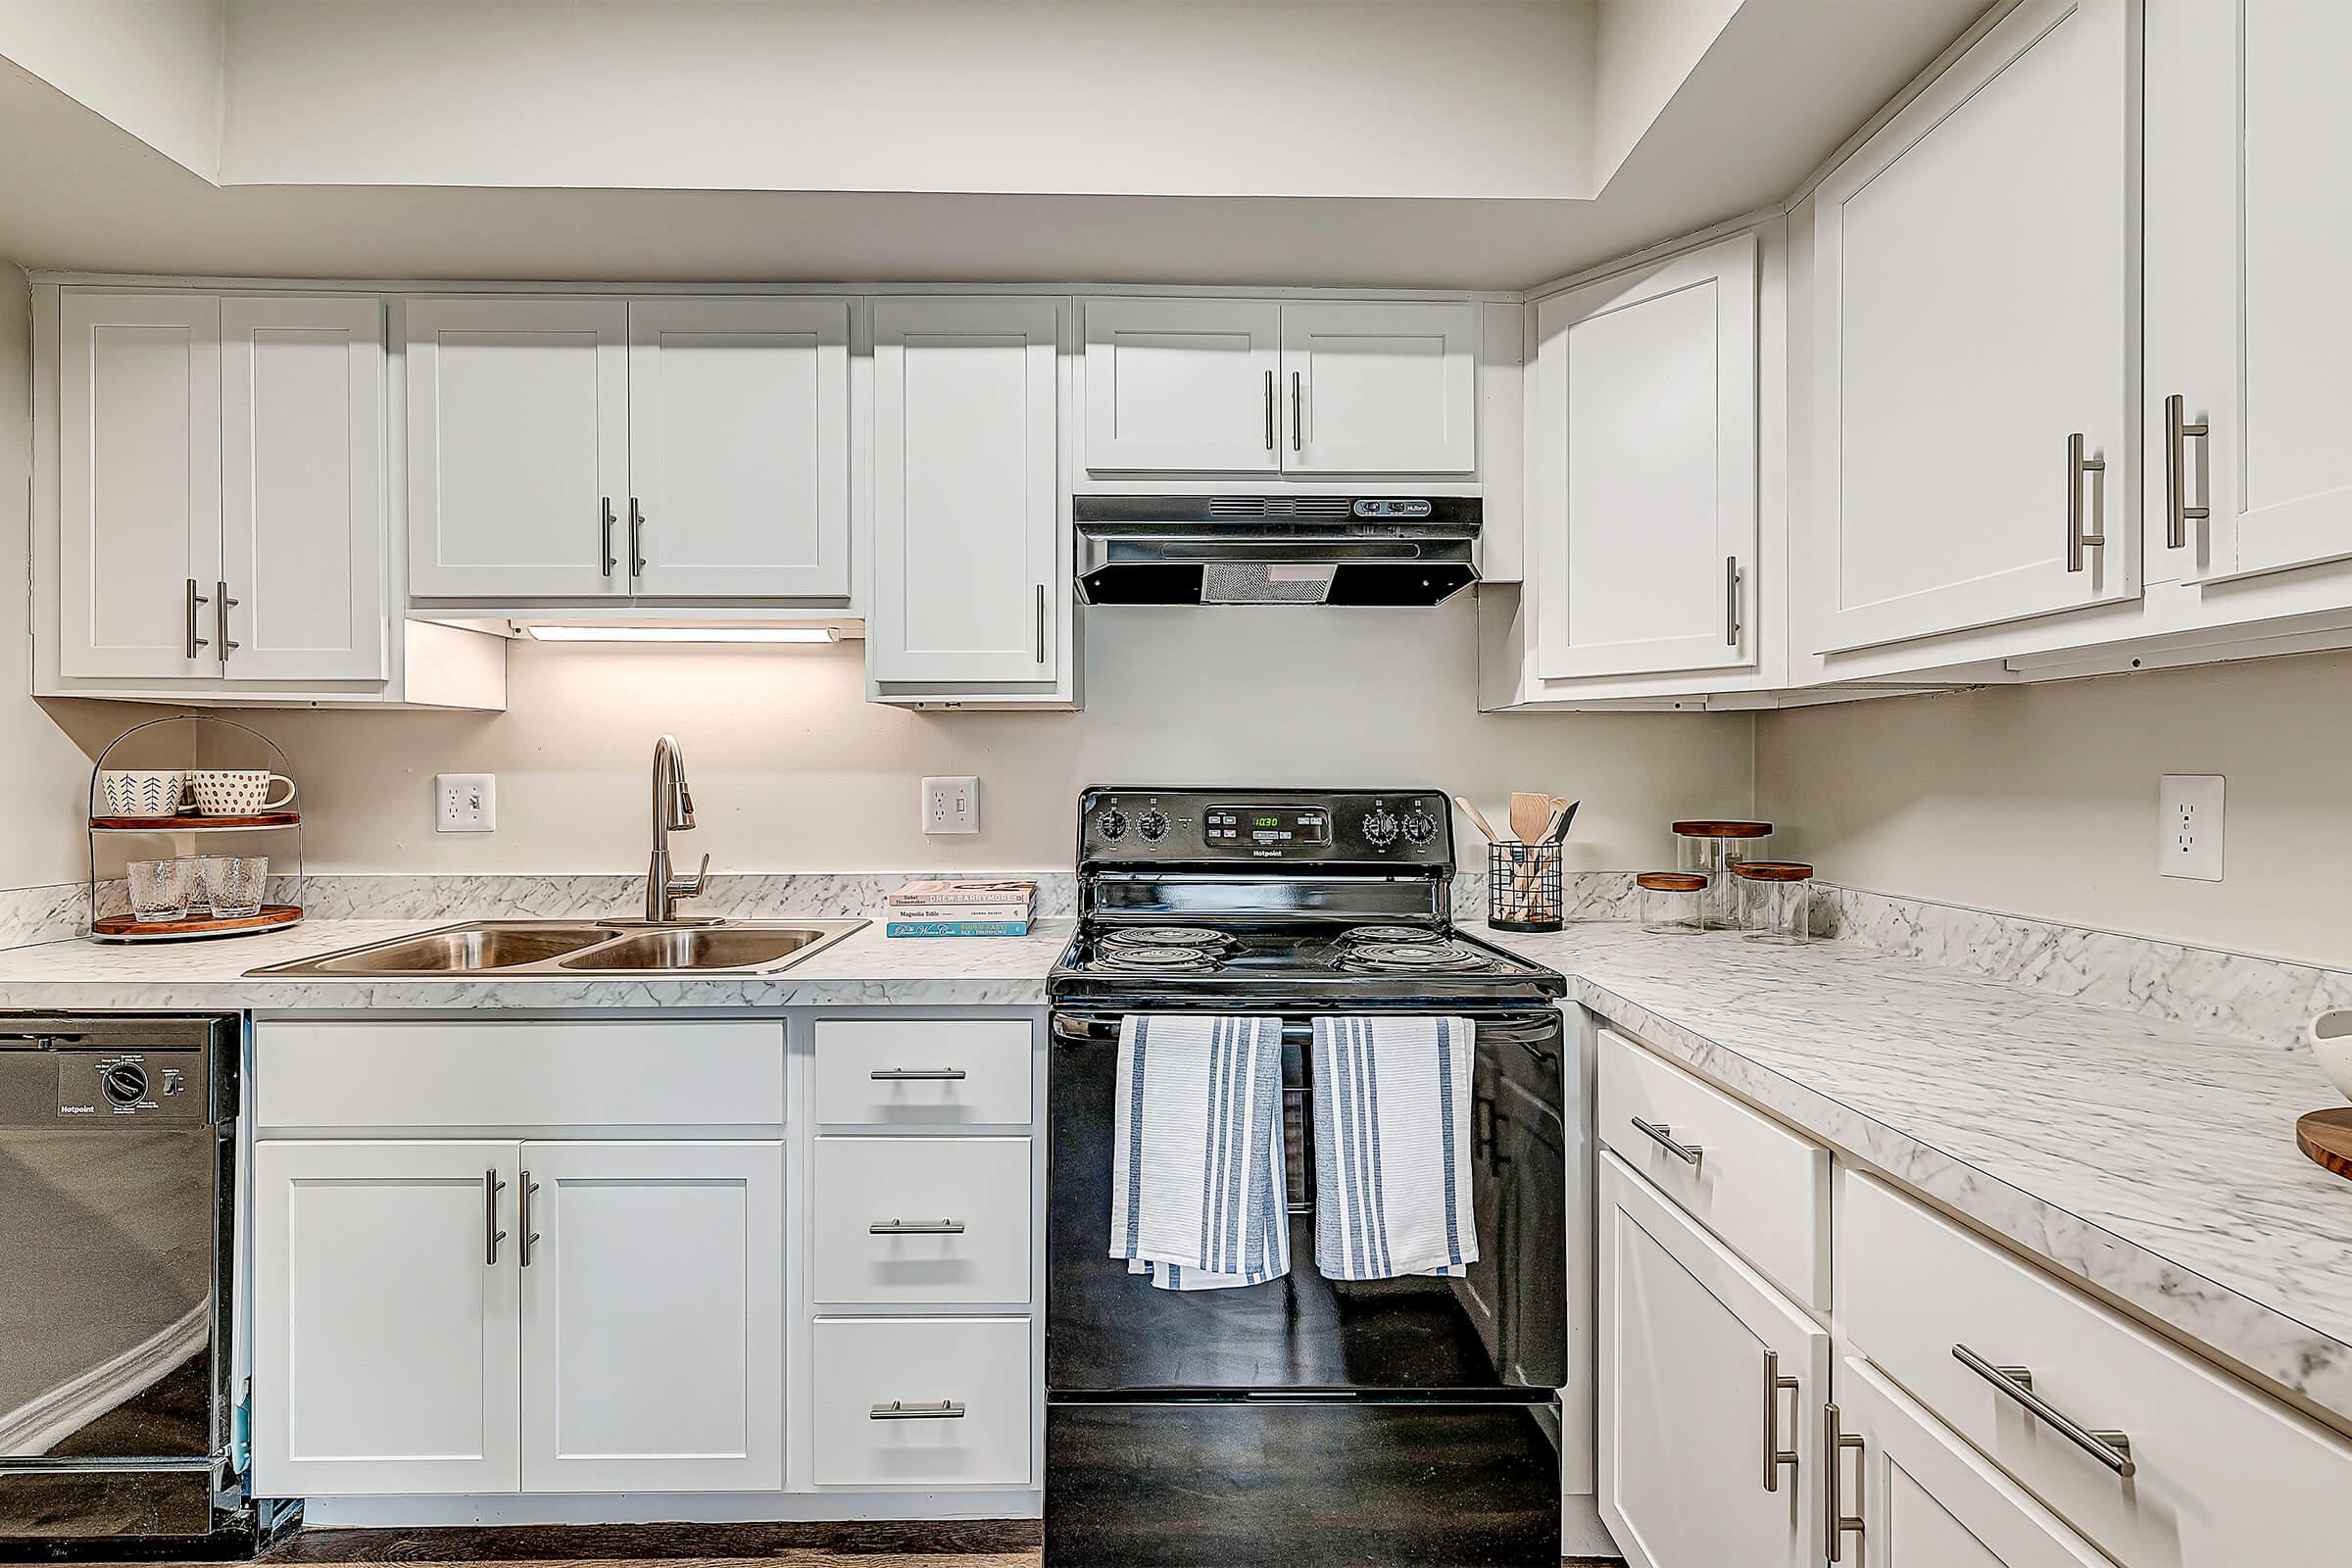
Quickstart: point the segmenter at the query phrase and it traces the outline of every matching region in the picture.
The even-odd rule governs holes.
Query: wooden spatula
[[[1542,842],[1552,820],[1553,809],[1552,799],[1546,792],[1513,792],[1509,798],[1508,814],[1513,835],[1523,844],[1534,845]]]

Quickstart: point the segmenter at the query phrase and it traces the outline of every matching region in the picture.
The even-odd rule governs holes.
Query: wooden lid
[[[2334,1174],[2352,1179],[2352,1105],[2311,1112],[2300,1117],[2296,1124],[2296,1138],[2299,1149],[2318,1163]]]
[[[1764,822],[1738,821],[1689,820],[1672,823],[1673,830],[1677,835],[1686,837],[1749,839],[1767,836],[1772,832],[1772,824]]]
[[[1732,863],[1730,867],[1734,874],[1743,879],[1764,882],[1790,882],[1806,880],[1814,875],[1814,867],[1808,863],[1788,861],[1740,861]]]
[[[1708,880],[1705,876],[1690,873],[1654,871],[1638,874],[1636,880],[1639,887],[1650,890],[1680,892],[1700,892],[1708,886]]]

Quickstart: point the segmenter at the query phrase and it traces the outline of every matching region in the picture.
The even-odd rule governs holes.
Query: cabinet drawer
[[[1600,1034],[1596,1116],[1601,1141],[1795,1299],[1825,1312],[1830,1304],[1828,1152],[1620,1035],[1604,1029]],[[1668,1146],[1668,1139],[1696,1157],[1685,1158]]]
[[[309,1128],[776,1125],[784,1120],[784,1035],[781,1021],[265,1022],[257,1025],[255,1090],[259,1125]]]
[[[816,1140],[812,1202],[813,1300],[828,1303],[885,1304],[906,1302],[1026,1303],[1031,1299],[1031,1140],[1025,1137],[841,1137]]]
[[[904,1018],[872,1020],[825,1019],[814,1024],[815,1120],[827,1124],[895,1125],[1029,1124],[1032,1120],[1033,1023],[1019,1018],[972,1020]]]
[[[818,1319],[813,1326],[813,1480],[820,1485],[1017,1488],[1032,1483],[1031,1322],[1020,1318]],[[894,1403],[914,1409],[912,1414],[878,1414]],[[957,1413],[926,1411],[945,1404]]]
[[[2132,1568],[2240,1568],[2338,1560],[2352,1532],[2352,1446],[1878,1182],[1845,1173],[1839,1190],[1839,1312],[1854,1348],[2095,1544]],[[2087,1430],[2125,1433],[2135,1473],[2127,1480],[1958,1358],[1961,1346],[1994,1367],[2028,1369],[2034,1394]]]

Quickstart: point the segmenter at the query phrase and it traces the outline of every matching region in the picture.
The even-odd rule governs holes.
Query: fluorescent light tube
[[[534,640],[567,642],[717,643],[742,644],[816,644],[838,641],[838,633],[831,627],[759,627],[675,625],[660,626],[531,624],[524,628]]]

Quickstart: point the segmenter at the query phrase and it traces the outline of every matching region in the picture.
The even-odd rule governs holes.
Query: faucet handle
[[[711,858],[707,852],[703,857],[698,870],[690,877],[673,877],[669,890],[672,898],[685,898],[700,897],[705,891]]]

